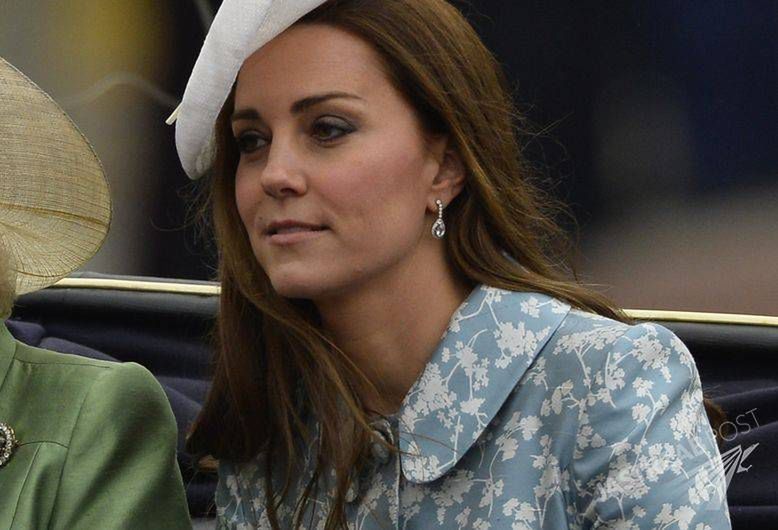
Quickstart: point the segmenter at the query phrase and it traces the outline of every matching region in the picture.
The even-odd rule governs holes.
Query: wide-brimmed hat
[[[212,23],[187,85],[180,105],[168,120],[169,125],[176,121],[175,137],[177,150],[183,167],[190,178],[197,179],[209,170],[213,162],[214,152],[214,126],[219,113],[230,92],[242,64],[248,57],[309,12],[327,0],[224,0]]]
[[[44,92],[11,64],[0,57],[0,252],[6,252],[16,277],[16,294],[24,294],[50,285],[81,266],[98,251],[108,232],[111,216],[110,194],[101,163],[89,143],[64,111]]]

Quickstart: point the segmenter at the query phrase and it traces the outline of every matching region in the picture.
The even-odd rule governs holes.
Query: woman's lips
[[[322,236],[328,230],[326,227],[314,229],[298,227],[294,227],[279,230],[275,233],[267,235],[267,236],[271,245],[287,246],[312,240]]]

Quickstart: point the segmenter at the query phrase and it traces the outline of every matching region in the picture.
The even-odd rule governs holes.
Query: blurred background
[[[504,66],[514,86],[516,102],[539,133],[528,139],[527,155],[546,173],[552,192],[571,206],[578,224],[568,226],[578,241],[577,267],[581,277],[626,307],[778,314],[778,2],[754,0],[597,2],[565,0],[518,2],[471,0],[458,3]],[[163,122],[177,104],[219,1],[213,0],[3,0],[0,9],[0,54],[23,71],[61,104],[92,142],[105,167],[114,197],[114,222],[106,244],[85,269],[118,274],[204,279],[213,278],[213,250],[187,218],[188,198],[196,191],[179,166],[171,128]]]

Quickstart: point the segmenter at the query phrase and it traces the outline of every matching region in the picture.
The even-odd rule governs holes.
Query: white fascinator
[[[237,77],[240,67],[247,58],[306,14],[327,0],[224,0],[212,23],[188,82],[180,105],[168,120],[169,124],[176,123],[175,137],[177,150],[183,167],[190,179],[198,179],[211,168],[214,154],[214,126],[219,113]]]

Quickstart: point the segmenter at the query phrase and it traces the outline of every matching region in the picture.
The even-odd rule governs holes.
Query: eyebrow
[[[323,94],[306,97],[295,102],[291,106],[289,111],[293,114],[299,114],[307,110],[312,107],[332,99],[350,99],[364,101],[361,97],[345,92],[332,92]],[[247,108],[235,111],[230,118],[232,122],[243,120],[256,120],[261,119],[259,114],[255,108]]]

